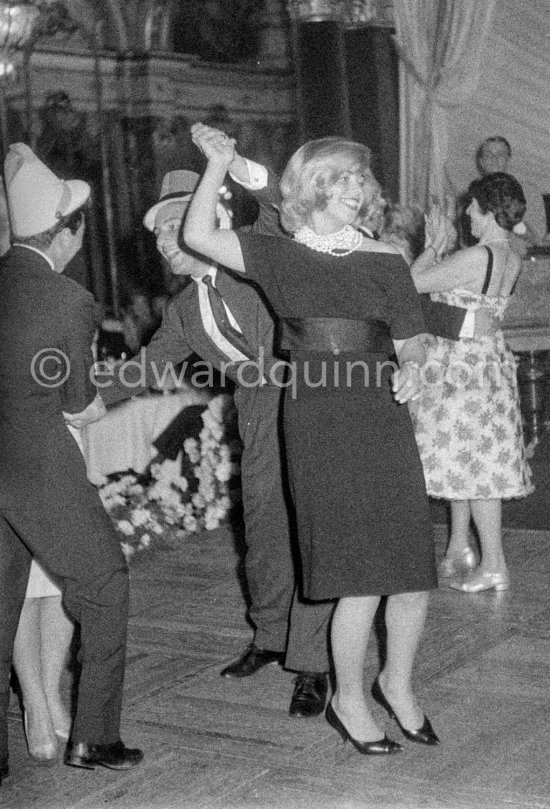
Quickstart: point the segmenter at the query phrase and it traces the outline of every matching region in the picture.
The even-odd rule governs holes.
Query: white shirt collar
[[[15,246],[33,251],[43,257],[48,263],[53,271],[55,271],[55,267],[54,263],[50,257],[38,248],[25,244],[18,243],[13,241],[12,246],[16,247]]]
[[[215,265],[211,265],[208,269],[205,275],[209,275],[212,277],[214,286],[215,286],[217,272],[217,268]],[[196,283],[200,283],[203,279],[204,275],[200,277],[192,276],[191,277]]]

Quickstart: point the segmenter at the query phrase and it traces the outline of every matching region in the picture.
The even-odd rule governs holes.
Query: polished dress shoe
[[[458,574],[468,572],[475,569],[476,565],[476,560],[475,555],[472,549],[468,547],[463,550],[460,554],[445,556],[438,568],[438,575],[443,578],[449,578]]]
[[[328,676],[326,673],[306,672],[299,672],[294,681],[294,689],[289,708],[289,713],[291,716],[308,718],[320,715],[324,711],[328,689]]]
[[[475,571],[461,580],[454,580],[449,582],[449,586],[454,589],[467,593],[472,594],[487,590],[503,591],[509,589],[510,585],[509,573],[505,570],[504,572],[488,572],[484,573]]]
[[[385,709],[391,718],[395,720],[403,734],[409,741],[431,746],[438,745],[440,741],[433,728],[429,719],[424,714],[424,720],[422,726],[415,730],[409,730],[402,725],[395,712],[383,693],[378,680],[376,680],[373,685],[371,693],[375,701]]]
[[[383,755],[394,754],[402,751],[404,747],[390,739],[385,735],[382,739],[374,741],[360,741],[351,736],[351,735],[336,713],[330,702],[326,710],[326,718],[328,722],[342,737],[344,741],[349,740],[358,752],[364,755]]]
[[[116,743],[91,745],[85,742],[75,743],[69,743],[64,760],[66,765],[89,769],[95,769],[96,765],[116,770],[129,770],[143,761],[143,752],[138,749],[127,749],[121,740]]]
[[[223,677],[228,677],[241,678],[251,676],[266,665],[274,663],[281,664],[284,662],[284,653],[270,650],[261,649],[252,642],[238,660],[223,669],[219,674]]]

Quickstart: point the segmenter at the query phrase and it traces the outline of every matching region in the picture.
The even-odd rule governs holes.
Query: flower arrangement
[[[131,470],[102,483],[99,488],[99,494],[120,538],[122,548],[127,559],[154,546],[155,542],[168,533],[180,539],[191,533],[216,528],[224,522],[239,490],[231,484],[239,469],[238,460],[240,445],[234,426],[234,408],[231,396],[221,395],[212,399],[202,414],[203,427],[197,437],[188,437],[183,441],[182,454],[176,461],[164,459],[152,464],[146,475],[138,475]]]

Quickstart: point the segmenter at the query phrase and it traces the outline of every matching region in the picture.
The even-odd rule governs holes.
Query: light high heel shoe
[[[487,590],[504,591],[510,589],[510,578],[507,570],[503,572],[488,572],[484,573],[480,572],[474,572],[465,577],[463,580],[454,580],[449,582],[449,586],[454,589],[459,590],[465,593],[472,594]]]
[[[443,578],[449,578],[461,573],[465,573],[474,570],[476,566],[476,558],[472,549],[468,547],[464,549],[459,555],[445,556],[438,568],[438,575]]]
[[[30,756],[38,763],[44,765],[52,765],[57,760],[58,750],[57,740],[54,735],[54,741],[49,741],[38,744],[34,744],[31,739],[28,726],[28,719],[26,711],[23,711],[23,722],[28,751]]]

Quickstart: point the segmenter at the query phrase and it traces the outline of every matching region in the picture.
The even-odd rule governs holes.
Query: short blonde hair
[[[281,179],[280,184],[282,199],[280,210],[281,221],[284,228],[291,233],[295,232],[303,225],[310,214],[315,210],[323,210],[329,198],[329,189],[349,166],[350,161],[357,165],[361,171],[365,171],[367,184],[371,175],[369,167],[371,153],[368,147],[356,142],[346,140],[339,137],[329,137],[307,142],[295,152],[288,162]],[[367,203],[358,210],[357,220],[364,218]],[[371,198],[367,191],[365,196]]]

